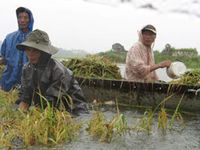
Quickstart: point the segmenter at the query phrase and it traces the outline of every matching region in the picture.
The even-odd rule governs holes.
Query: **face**
[[[148,47],[150,47],[155,40],[156,36],[153,32],[149,31],[143,31],[142,35],[143,37],[143,44]]]
[[[17,19],[18,19],[18,23],[19,27],[22,31],[27,32],[28,30],[29,21],[29,17],[28,13],[24,12],[20,12],[22,13],[19,13]]]
[[[26,49],[25,47],[25,51],[28,57],[30,63],[33,64],[37,64],[39,61],[40,55],[41,57],[41,52],[39,50],[32,48],[27,47]]]

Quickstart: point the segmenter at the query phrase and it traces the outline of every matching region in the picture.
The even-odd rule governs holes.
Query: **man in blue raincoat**
[[[1,49],[1,59],[0,63],[5,65],[5,69],[3,72],[0,83],[0,88],[5,91],[10,91],[12,88],[21,83],[21,78],[22,68],[24,64],[29,60],[24,52],[25,51],[20,51],[16,49],[16,45],[19,43],[23,42],[28,34],[32,31],[34,21],[32,13],[29,9],[22,7],[20,7],[16,9],[17,20],[18,22],[18,30],[7,35],[4,41],[3,42]]]

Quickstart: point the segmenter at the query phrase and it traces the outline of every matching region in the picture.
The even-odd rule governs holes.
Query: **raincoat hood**
[[[16,10],[16,17],[17,15],[17,18],[19,13],[24,12],[28,13],[29,17],[29,23],[28,27],[29,31],[32,31],[33,29],[34,20],[32,12],[27,8],[23,7],[18,7]],[[19,26],[18,27],[19,29]]]
[[[139,37],[138,41],[140,44],[141,45],[144,47],[146,47],[143,43],[143,38],[142,31],[147,30],[152,32],[156,35],[158,33],[156,33],[156,29],[153,29],[153,31],[149,30],[152,28],[149,28],[149,25],[147,25],[143,27],[138,31],[138,37]],[[151,45],[151,49],[153,49],[155,42],[155,40]],[[152,26],[152,25],[151,24],[151,26]],[[155,28],[155,27],[154,26],[154,28]],[[154,33],[154,32],[155,32],[155,33]]]
[[[149,24],[145,26],[144,26],[141,31],[143,32],[144,31],[150,31],[154,34],[156,35],[157,34],[156,29],[153,25]]]

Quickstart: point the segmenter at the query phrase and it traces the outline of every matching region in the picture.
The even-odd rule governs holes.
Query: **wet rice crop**
[[[194,69],[196,70],[192,70],[187,72],[178,79],[173,80],[169,83],[175,84],[179,84],[194,85],[200,85],[200,69]]]
[[[16,108],[14,102],[16,98],[17,100],[18,90],[14,90],[8,93],[1,91],[0,92],[0,149],[8,148],[9,149],[24,148],[28,148],[33,145],[45,145],[49,146],[58,144],[62,143],[71,142],[77,139],[78,136],[82,127],[82,122],[78,122],[75,118],[72,118],[70,114],[66,111],[59,111],[48,106],[46,109],[39,109],[35,107],[31,107],[28,112],[24,112]],[[104,142],[111,142],[113,139],[135,131],[150,134],[154,132],[152,128],[154,123],[156,122],[156,118],[158,115],[158,129],[161,129],[165,135],[167,130],[172,128],[175,120],[182,121],[183,119],[179,111],[179,106],[182,99],[171,117],[164,107],[164,103],[170,98],[166,98],[154,109],[149,109],[144,112],[133,124],[128,124],[128,120],[124,114],[120,113],[117,100],[116,102],[117,108],[117,112],[112,118],[108,120],[102,112],[98,111],[94,112],[91,118],[87,123],[88,127],[86,129],[91,136],[99,141]]]
[[[0,103],[0,149],[5,147],[10,148],[14,148],[18,142],[15,141],[18,139],[17,141],[21,141],[20,147],[28,147],[31,145],[39,145],[37,144],[46,145],[53,145],[65,142],[69,142],[75,140],[79,133],[81,127],[81,123],[79,123],[72,118],[70,114],[66,111],[59,111],[50,107],[44,109],[40,109],[35,107],[31,107],[28,112],[23,112],[15,106],[14,102],[17,98],[17,92],[18,91],[14,90],[8,93],[1,91]]]
[[[75,58],[68,61],[62,61],[63,64],[71,70],[72,70],[75,76],[89,78],[93,78],[110,79],[121,79],[120,71],[116,64],[113,63],[107,59],[102,57],[94,56],[88,56],[88,57],[81,59],[75,59]]]
[[[166,111],[164,107],[162,107],[158,114],[158,128],[160,128],[164,134],[165,132],[166,134],[166,131],[168,123],[168,117]]]
[[[129,130],[128,129],[127,122],[125,116],[122,114],[118,114],[116,115],[109,121],[106,120],[104,114],[101,112],[95,112],[93,115],[93,116],[88,125],[87,132],[88,130],[89,134],[95,138],[99,139],[99,141],[104,142],[111,142],[111,141],[115,134],[116,135],[123,135],[123,133],[127,133],[125,132]]]

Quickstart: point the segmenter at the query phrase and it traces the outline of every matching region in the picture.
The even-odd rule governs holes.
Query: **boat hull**
[[[200,96],[191,91],[191,89],[195,89],[200,88],[195,86],[179,85],[163,83],[150,83],[132,82],[121,80],[109,80],[95,79],[77,78],[78,81],[85,95],[86,99],[90,102],[97,102],[101,103],[114,102],[110,104],[117,103],[120,105],[135,107],[155,108],[162,105],[166,108],[176,109],[178,105],[179,110],[183,111],[200,112]]]

